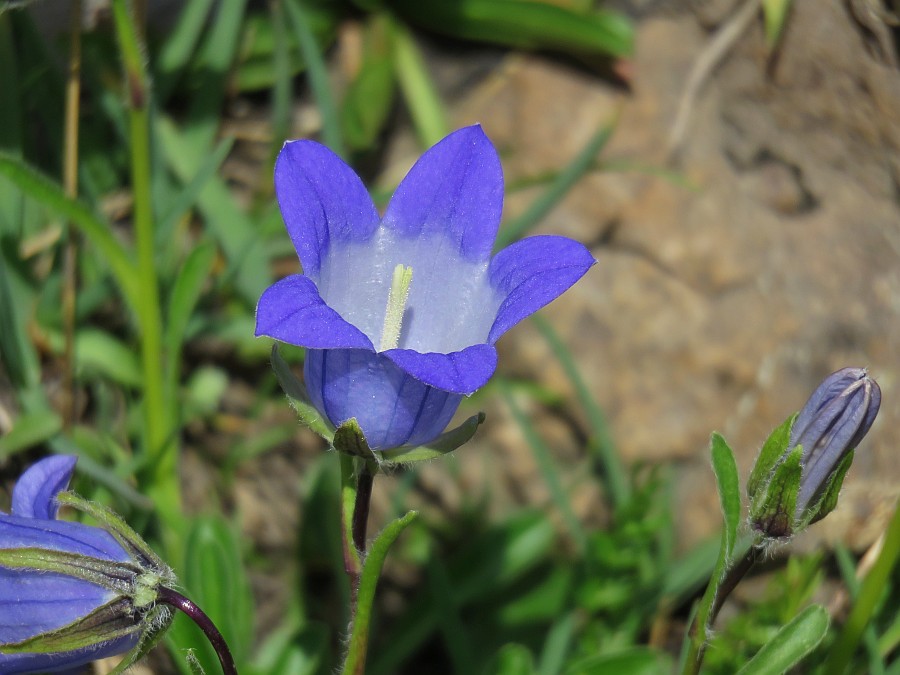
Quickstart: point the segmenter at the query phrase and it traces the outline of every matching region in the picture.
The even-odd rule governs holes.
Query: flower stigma
[[[408,299],[412,276],[412,267],[399,264],[394,268],[387,303],[379,351],[385,351],[398,348],[401,332],[403,319]]]

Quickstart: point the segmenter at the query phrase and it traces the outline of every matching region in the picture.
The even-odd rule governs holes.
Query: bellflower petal
[[[274,176],[277,199],[289,234],[303,266],[305,274],[317,278],[322,259],[333,245],[354,241],[366,241],[379,225],[378,213],[363,183],[354,171],[331,150],[315,142],[300,140],[286,143],[276,161]]]
[[[460,351],[447,354],[437,353],[420,353],[410,349],[396,349],[387,351],[383,354],[407,373],[423,383],[449,392],[469,395],[485,384],[496,369],[497,361],[497,352],[491,345],[480,344],[468,347]]]
[[[345,320],[322,300],[314,283],[307,276],[291,275],[277,282],[264,291],[259,303],[256,322],[256,336],[265,335],[288,342],[300,344],[312,348],[350,348],[373,349],[372,342],[357,328]]]
[[[492,344],[515,324],[551,302],[578,281],[596,261],[585,246],[578,242],[559,236],[544,235],[532,237],[514,243],[498,253],[490,262],[490,283],[501,292],[504,298],[490,331],[488,339]]]
[[[97,607],[109,601],[114,597],[114,593],[95,584],[54,573],[41,573],[39,583],[35,583],[36,573],[26,570],[8,570],[0,567],[0,634],[5,642],[16,642],[37,634],[54,630],[88,614]],[[2,665],[4,656],[0,654],[0,665]]]
[[[405,238],[416,238],[438,233],[467,260],[476,262],[488,260],[499,227],[503,200],[503,182],[502,169],[496,150],[479,126],[471,126],[452,133],[423,154],[398,187],[386,210],[383,223]]]
[[[577,281],[595,261],[583,245],[562,237],[535,237],[513,245],[490,260],[502,210],[503,176],[497,152],[479,126],[471,126],[453,133],[426,152],[399,185],[380,224],[356,175],[331,152],[311,142],[286,143],[276,167],[276,190],[287,227],[304,267],[304,275],[281,280],[264,292],[258,304],[256,333],[308,348],[305,373],[310,401],[335,427],[355,417],[373,451],[411,444],[424,444],[438,436],[449,422],[462,398],[485,384],[496,368],[495,342],[508,329],[555,298]]]
[[[426,385],[402,370],[385,355],[359,350],[308,350],[304,367],[307,388],[313,405],[337,426],[354,417],[364,431],[369,446],[374,449],[391,448],[406,444],[422,444],[438,436],[449,423],[461,400],[461,395]]]
[[[19,516],[51,520],[57,516],[58,506],[54,501],[57,494],[67,488],[73,474],[77,458],[73,456],[56,455],[34,465],[21,476],[14,487],[12,499],[12,514]]]

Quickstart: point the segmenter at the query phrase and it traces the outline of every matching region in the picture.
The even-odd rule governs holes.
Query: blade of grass
[[[453,671],[457,673],[472,673],[476,672],[472,658],[470,646],[472,642],[460,613],[444,562],[439,556],[430,556],[428,561],[427,568],[428,587],[436,603],[442,610],[439,615],[439,624],[445,647],[449,653]]]
[[[327,69],[310,24],[306,9],[296,0],[285,0],[287,13],[293,26],[303,57],[308,69],[309,83],[322,118],[322,140],[339,156],[346,157],[338,110],[329,84]]]
[[[360,67],[348,87],[341,106],[341,123],[347,145],[353,150],[360,151],[371,150],[376,144],[387,122],[394,102],[396,86],[390,39],[390,25],[386,16],[381,13],[371,16],[364,29],[363,48]]]
[[[616,56],[628,56],[633,48],[633,28],[627,18],[615,12],[605,11],[580,13],[550,2],[535,2],[528,0],[434,0],[424,3],[413,0],[393,0],[391,6],[406,19],[430,30],[452,37],[530,49],[549,48],[576,54],[608,54]]]
[[[222,178],[213,174],[201,188],[196,202],[205,222],[209,227],[225,253],[229,266],[227,276],[232,276],[240,294],[249,307],[254,305],[271,279],[264,247],[264,241],[258,236],[253,223],[241,210]],[[179,179],[186,184],[191,183],[197,174],[197,164],[189,149],[185,135],[179,131],[170,119],[160,116],[157,120],[156,134],[163,147],[167,162]]]
[[[41,203],[59,215],[70,220],[90,241],[109,265],[131,310],[137,313],[140,308],[141,296],[140,285],[136,268],[131,261],[131,254],[114,237],[109,226],[92,213],[84,204],[79,201],[68,198],[60,186],[13,155],[0,152],[0,175],[8,179],[25,194]]]
[[[409,30],[399,21],[391,21],[390,31],[394,66],[401,92],[408,107],[421,144],[425,147],[430,147],[449,134],[450,129],[445,112],[445,107],[429,74],[424,59]]]
[[[170,32],[157,52],[156,66],[155,91],[157,100],[160,104],[167,99],[179,77],[187,66],[191,57],[194,53],[213,4],[213,0],[193,0],[184,4],[174,29]]]
[[[284,0],[274,0],[271,4],[273,39],[272,69],[274,74],[274,81],[271,94],[272,106],[272,144],[270,152],[270,166],[274,166],[274,161],[284,142],[290,133],[291,121],[292,76],[290,60],[290,49],[287,36]],[[263,191],[267,195],[271,194],[271,187]],[[271,185],[271,180],[266,180],[266,186]],[[267,172],[267,179],[271,178],[271,172]]]
[[[516,401],[513,392],[507,383],[502,383],[501,393],[532,452],[540,472],[548,487],[552,500],[560,511],[570,533],[580,552],[585,553],[587,546],[587,536],[582,525],[575,514],[552,457],[552,452],[534,428],[530,420]]]
[[[197,172],[193,177],[175,197],[169,200],[170,208],[159,218],[158,239],[169,238],[178,220],[194,205],[207,182],[215,175],[234,145],[234,137],[226,137],[221,140],[213,151],[204,159]]]
[[[219,127],[221,108],[225,93],[227,80],[236,56],[247,0],[230,0],[217,4],[216,20],[212,22],[195,61],[191,68],[192,96],[183,133],[186,154],[191,162],[189,174],[195,173],[200,162],[211,146]]]
[[[871,618],[886,587],[886,583],[900,556],[900,505],[898,505],[886,530],[884,545],[879,556],[861,584],[859,594],[849,615],[838,637],[832,645],[826,663],[825,671],[827,675],[838,675],[844,672],[854,653],[860,637]]]
[[[840,573],[851,599],[856,600],[859,594],[860,584],[856,574],[855,564],[848,550],[842,543],[838,542],[834,550],[835,559]],[[871,625],[867,625],[863,633],[863,643],[869,659],[867,672],[871,675],[885,675],[885,664],[882,660],[875,628]]]
[[[580,180],[595,166],[596,155],[600,152],[612,136],[618,121],[618,114],[612,121],[605,124],[597,131],[587,144],[557,176],[552,183],[529,207],[523,214],[507,223],[500,229],[495,246],[495,251],[503,248],[526,234],[559,203],[574,186]]]
[[[539,659],[538,668],[538,675],[556,675],[561,673],[574,638],[577,621],[577,612],[573,611],[559,618],[551,627],[547,633]]]
[[[200,297],[203,286],[208,279],[215,255],[215,248],[211,242],[203,242],[192,250],[179,271],[169,299],[164,339],[165,349],[168,359],[166,375],[166,389],[165,398],[173,409],[173,417],[177,418],[178,386],[181,367],[181,353],[188,322]]]
[[[588,418],[592,432],[588,448],[598,459],[602,467],[602,476],[615,513],[619,513],[627,503],[630,497],[630,487],[625,470],[612,440],[605,415],[587,386],[570,352],[548,321],[535,314],[531,319],[545,339],[571,382],[577,397]]]

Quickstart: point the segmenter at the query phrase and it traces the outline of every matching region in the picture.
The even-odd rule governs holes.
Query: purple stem
[[[233,657],[223,636],[209,617],[191,600],[171,588],[163,586],[158,588],[158,600],[183,612],[202,630],[217,653],[224,675],[238,675]]]
[[[374,477],[374,473],[370,469],[368,462],[363,462],[358,476],[357,491],[352,522],[352,535],[354,544],[362,559],[366,551],[366,538],[369,509]]]

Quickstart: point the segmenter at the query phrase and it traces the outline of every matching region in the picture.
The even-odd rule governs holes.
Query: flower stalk
[[[155,235],[151,195],[151,165],[149,107],[150,90],[135,21],[124,0],[115,0],[113,4],[114,20],[124,62],[128,107],[132,187],[134,202],[134,224],[138,263],[139,301],[137,308],[141,337],[141,354],[145,451],[149,457],[148,464],[153,470],[148,490],[169,530],[176,531],[181,521],[181,497],[177,466],[177,448],[174,442],[170,409],[165,400],[162,327],[162,314],[155,258]]]
[[[162,586],[157,589],[157,599],[161,602],[181,611],[191,619],[200,629],[204,633],[216,652],[220,662],[224,675],[237,675],[236,665],[227,643],[221,633],[206,613],[190,599],[168,587]]]

